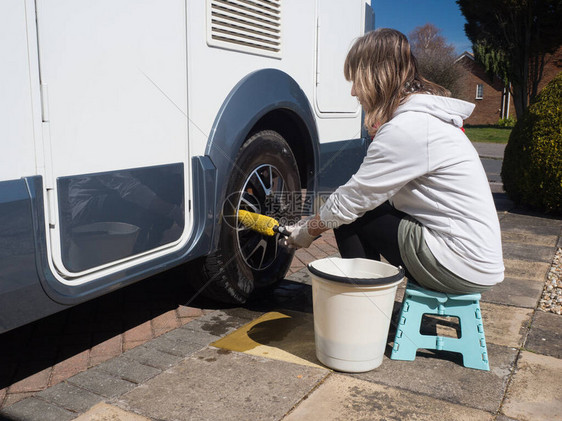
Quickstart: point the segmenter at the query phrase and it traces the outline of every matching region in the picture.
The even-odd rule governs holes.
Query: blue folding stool
[[[463,363],[465,367],[489,371],[488,357],[479,303],[481,297],[480,293],[457,295],[437,292],[424,289],[412,283],[408,283],[405,293],[391,357],[394,360],[414,361],[417,349],[431,349],[457,352],[463,354]],[[425,335],[420,334],[421,321],[424,314],[458,317],[461,331],[460,338]]]

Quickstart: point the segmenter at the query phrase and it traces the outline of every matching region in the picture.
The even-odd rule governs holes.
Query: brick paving
[[[131,286],[6,333],[0,336],[0,408],[8,406],[110,360],[131,349],[136,348],[205,314],[207,305],[216,308],[217,304],[201,299],[187,305],[194,293],[183,279],[189,269],[175,269]],[[337,250],[332,231],[323,234],[309,250],[297,250],[289,271],[289,275],[303,269],[310,261],[336,254]]]
[[[192,307],[186,305],[193,293],[185,281],[185,269],[175,269],[131,286],[6,333],[0,336],[0,408],[11,405],[73,376],[114,358],[129,350],[140,346],[203,315],[206,302],[201,300]]]
[[[58,383],[88,368],[89,356],[89,350],[85,350],[69,357],[58,363],[53,366],[52,369],[50,383],[53,385]],[[67,354],[63,352],[63,355]]]

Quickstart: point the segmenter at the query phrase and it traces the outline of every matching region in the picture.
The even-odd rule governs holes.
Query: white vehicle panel
[[[38,304],[28,319],[54,311],[43,303],[72,305],[195,258],[231,251],[220,242],[224,224],[219,223],[224,198],[230,194],[234,163],[241,150],[261,155],[262,151],[240,145],[257,131],[278,130],[286,139],[297,161],[287,169],[292,191],[302,186],[330,189],[339,182],[331,174],[347,176],[332,157],[341,158],[350,171],[364,156],[364,143],[361,137],[361,110],[343,75],[343,62],[353,38],[362,35],[369,0],[49,0],[0,0],[0,151],[0,218],[15,234],[1,240],[17,238],[22,247],[13,247],[26,264],[12,257],[12,247],[0,256],[1,267],[13,270],[8,281],[18,286],[20,295],[27,299],[29,285],[38,293]],[[26,321],[15,316],[11,326]],[[267,111],[274,112],[256,124]]]
[[[332,113],[322,113],[314,106],[316,69],[317,16],[317,3],[312,1],[283,1],[282,6],[282,51],[279,58],[272,58],[214,47],[209,47],[204,41],[208,23],[200,17],[206,13],[205,2],[188,2],[188,31],[189,49],[188,69],[189,82],[190,152],[194,155],[199,155],[204,153],[208,137],[218,112],[228,94],[240,80],[253,71],[266,67],[282,70],[295,79],[309,99],[310,103],[316,110],[319,117],[317,121],[321,142],[330,142],[360,137],[360,107],[356,99],[350,96],[351,84],[343,77],[343,64],[349,45],[336,45],[338,51],[336,59],[328,57],[329,63],[327,67],[326,77],[331,74],[332,83],[327,78],[322,95],[335,105]],[[346,11],[357,24],[350,29],[354,37],[362,34],[363,2],[351,2],[345,7]],[[336,1],[328,11],[323,5],[324,14],[331,13],[339,16],[342,3]],[[317,48],[326,48],[331,51],[332,47],[325,42]],[[321,5],[325,0],[317,2]]]
[[[58,271],[77,285],[88,281],[91,272],[107,267],[110,272],[161,255],[161,247],[154,249],[151,256],[146,253],[113,262],[108,265],[78,273],[70,272],[63,263],[59,196],[56,180],[60,178],[183,162],[185,197],[190,198],[190,162],[188,153],[186,15],[184,0],[155,0],[135,1],[39,0],[37,4],[37,19],[43,118],[43,142],[45,146],[45,179],[51,256]],[[163,247],[173,251],[186,242],[191,229],[191,218],[187,214],[182,237]]]
[[[50,127],[52,167],[54,177],[147,166],[164,163],[185,161],[187,157],[187,109],[185,0],[147,1],[124,0],[116,2],[108,0],[91,1],[83,0],[41,0],[38,4],[38,21],[42,84],[45,95],[43,101]]]
[[[348,52],[354,40],[362,35],[361,23],[364,19],[364,5],[358,2],[342,2],[338,0],[320,0],[318,4],[318,40],[317,53],[318,57],[317,68],[317,78],[316,105],[320,113],[356,113],[359,108],[358,102],[350,95],[351,83],[346,81],[343,72],[344,63]],[[357,24],[344,26],[338,25],[338,21],[352,22]]]
[[[6,149],[15,157],[27,154],[28,158],[11,160],[17,162],[34,163],[34,151],[45,150],[44,161],[29,167],[45,176],[47,222],[53,261],[59,271],[76,283],[85,282],[97,269],[93,268],[82,275],[67,271],[61,261],[61,240],[58,226],[57,179],[179,162],[184,162],[186,197],[190,197],[190,158],[203,154],[218,112],[230,92],[245,77],[258,69],[277,68],[294,78],[316,110],[318,132],[323,143],[360,137],[360,114],[357,101],[349,95],[349,84],[343,77],[341,66],[326,65],[318,50],[334,51],[334,56],[343,63],[349,42],[343,45],[317,26],[326,16],[333,20],[343,13],[347,22],[358,22],[348,30],[360,36],[363,2],[354,2],[344,7],[331,0],[312,2],[285,1],[281,3],[280,53],[273,57],[209,45],[206,36],[210,22],[205,2],[188,2],[184,0],[146,1],[123,0],[117,3],[103,0],[93,3],[86,0],[37,0],[37,28],[40,80],[31,81],[29,59],[18,48],[19,56],[7,50],[7,56],[17,58],[19,88],[28,94],[28,101],[15,104],[30,110],[17,116],[30,120],[19,124],[20,130],[27,130],[27,142],[13,142],[19,146]],[[42,121],[37,130],[40,148],[34,146],[31,95],[33,89],[41,94],[42,115],[35,118]],[[24,5],[11,3],[4,16],[22,14],[18,33],[20,47],[27,44]],[[185,231],[180,240],[168,245],[172,250],[186,242],[192,222],[187,214]],[[335,107],[320,109],[315,102],[315,94],[321,103],[322,98]],[[111,263],[131,265],[133,260]],[[15,167],[13,174],[21,175],[21,169]],[[318,76],[326,84],[317,86]],[[14,26],[18,19],[8,19]],[[145,253],[141,260],[151,257]],[[191,136],[188,148],[188,129]],[[0,44],[6,50],[9,44]]]
[[[0,56],[2,60],[0,67],[0,125],[2,129],[0,163],[0,180],[6,180],[15,179],[36,174],[35,162],[31,91],[27,40],[25,4],[20,0],[1,0],[0,5]]]

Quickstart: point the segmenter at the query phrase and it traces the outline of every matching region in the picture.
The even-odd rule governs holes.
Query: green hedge
[[[526,205],[532,208],[552,213],[562,213],[562,71],[540,93],[535,103],[531,105],[522,118],[518,120],[510,136],[505,151],[501,174],[502,180],[507,194],[515,203]]]
[[[507,118],[499,119],[497,123],[497,126],[502,127],[510,127],[510,128],[514,127],[516,123],[516,119],[512,117]]]

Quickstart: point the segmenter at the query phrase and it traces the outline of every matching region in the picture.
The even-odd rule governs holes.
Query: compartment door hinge
[[[49,122],[49,117],[48,96],[48,85],[43,83],[39,86],[41,87],[40,91],[41,97],[41,103],[42,121],[45,122]]]
[[[48,225],[50,229],[54,229],[56,227],[55,208],[55,199],[56,201],[55,190],[52,188],[47,188],[46,191],[47,211]]]
[[[319,36],[320,38],[320,17],[317,17],[316,32],[316,65],[315,78],[315,82],[316,86],[318,86],[320,82],[320,66],[319,59],[320,50],[319,46],[320,42]]]
[[[40,86],[41,104],[41,112],[42,124],[41,122],[43,145],[43,155],[45,170],[45,177],[44,181],[46,190],[54,188],[52,165],[51,139],[50,126],[49,104],[48,97],[48,85],[42,82]]]
[[[44,183],[46,189],[53,189],[54,187],[53,175],[52,164],[53,166],[52,160],[51,143],[50,122],[42,122],[41,124],[43,144],[43,156],[45,172],[44,175]]]

